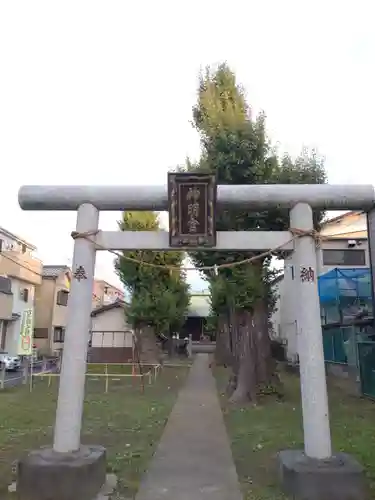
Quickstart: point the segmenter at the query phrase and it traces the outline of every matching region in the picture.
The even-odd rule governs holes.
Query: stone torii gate
[[[49,449],[35,450],[19,463],[17,488],[20,500],[92,500],[105,482],[105,450],[101,447],[81,446],[81,426],[85,387],[85,375],[96,250],[131,250],[135,249],[166,250],[171,249],[168,232],[127,232],[98,230],[99,211],[147,210],[168,211],[168,190],[166,186],[22,186],[19,192],[19,205],[25,210],[77,211],[77,222],[74,236],[73,274],[68,307],[68,316],[60,380],[53,447]],[[295,307],[295,316],[297,321],[304,436],[304,451],[286,451],[280,453],[282,480],[287,492],[309,499],[362,499],[362,468],[348,456],[332,454],[317,280],[315,241],[313,235],[312,209],[343,210],[368,210],[370,252],[373,266],[375,262],[375,195],[373,185],[218,185],[217,190],[217,204],[223,208],[233,207],[257,211],[278,207],[290,209],[290,227],[300,229],[303,235],[294,240],[292,232],[218,232],[213,250],[236,250],[263,251],[283,247],[283,251],[293,252],[293,265],[300,269],[309,269],[309,279],[295,279],[299,300]],[[180,245],[182,250],[190,249],[187,241],[185,248]]]

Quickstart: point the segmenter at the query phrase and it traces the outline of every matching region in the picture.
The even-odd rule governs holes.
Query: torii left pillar
[[[68,315],[60,379],[53,448],[44,448],[30,452],[28,456],[21,460],[18,465],[17,492],[19,500],[94,500],[106,481],[106,452],[102,446],[83,446],[80,442],[81,424],[85,390],[85,377],[90,325],[90,319],[95,261],[95,244],[84,237],[79,237],[79,233],[94,233],[98,230],[99,212],[92,204],[83,204],[78,208],[76,231],[78,235],[74,243],[73,266],[73,277],[69,296]]]

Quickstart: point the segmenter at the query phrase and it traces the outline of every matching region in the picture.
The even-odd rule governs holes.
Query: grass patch
[[[139,482],[159,440],[176,398],[178,391],[186,378],[187,368],[174,368],[168,367],[161,371],[156,381],[151,385],[145,384],[145,393],[141,394],[139,378],[132,381],[130,377],[109,382],[109,393],[104,393],[104,378],[97,380],[87,379],[82,442],[86,444],[101,444],[107,448],[108,456],[108,470],[117,473],[119,481],[118,493],[126,497],[133,497],[138,488]],[[15,497],[7,493],[8,486],[12,481],[12,463],[29,450],[51,444],[56,406],[58,379],[53,377],[50,388],[46,379],[36,381],[32,394],[27,386],[0,391],[0,498],[10,499]]]
[[[286,393],[286,402],[278,402],[274,399],[267,398],[256,407],[235,408],[229,404],[223,393],[227,378],[226,369],[216,368],[215,373],[220,393],[223,412],[232,446],[233,457],[235,461],[245,500],[285,500],[279,489],[275,457],[278,451],[289,448],[303,448],[303,438],[299,380],[297,376],[284,373],[282,377]],[[343,451],[353,455],[365,466],[372,493],[375,495],[375,434],[374,430],[375,414],[375,403],[349,395],[337,385],[329,384],[329,394],[332,440],[334,451]]]

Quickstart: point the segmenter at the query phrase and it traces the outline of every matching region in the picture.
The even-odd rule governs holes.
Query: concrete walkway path
[[[210,370],[207,354],[198,354],[191,369],[185,387],[181,390],[160,442],[135,500],[242,500],[236,472],[216,390],[215,382]]]

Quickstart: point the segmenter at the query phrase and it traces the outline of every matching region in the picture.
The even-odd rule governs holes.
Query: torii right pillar
[[[332,453],[326,380],[317,275],[316,243],[312,233],[313,229],[313,216],[311,207],[305,203],[297,203],[290,212],[290,227],[306,231],[306,235],[296,239],[294,256],[295,274],[294,284],[297,288],[295,295],[298,299],[295,305],[297,325],[298,345],[304,438],[304,450],[287,450],[279,452],[279,459],[282,485],[286,493],[293,498],[303,500],[362,500],[366,499],[363,469],[354,458],[343,453]]]

